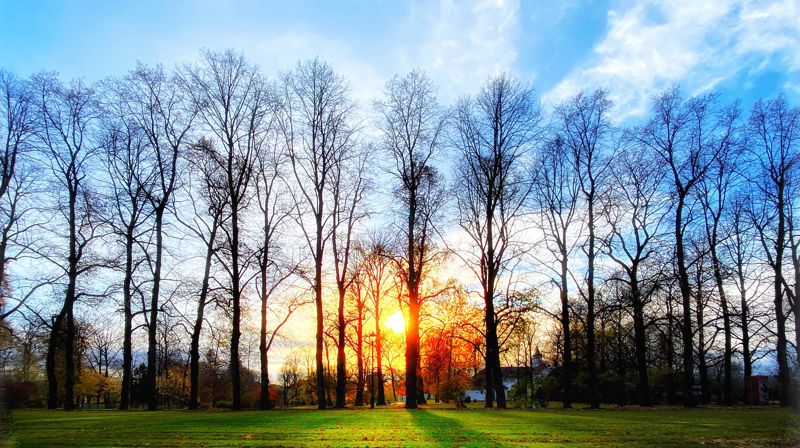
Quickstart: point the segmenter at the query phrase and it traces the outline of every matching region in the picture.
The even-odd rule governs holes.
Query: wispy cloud
[[[608,14],[607,34],[602,41],[595,45],[592,58],[574,70],[544,96],[547,103],[554,103],[582,89],[608,88],[615,103],[615,118],[620,121],[641,116],[647,111],[650,97],[672,84],[681,83],[691,95],[710,90],[724,81],[740,75],[754,76],[772,64],[778,64],[790,73],[800,70],[800,6],[793,0],[767,3],[759,1],[680,0],[657,2],[641,2],[622,10],[611,10]]]
[[[422,35],[422,39],[414,54],[408,55],[413,64],[426,70],[440,87],[442,99],[447,101],[465,93],[471,93],[486,81],[488,77],[512,67],[517,57],[514,40],[518,31],[519,0],[480,0],[470,4],[453,0],[440,0],[436,7],[427,6],[417,14],[412,14],[412,19],[419,19],[415,27]]]

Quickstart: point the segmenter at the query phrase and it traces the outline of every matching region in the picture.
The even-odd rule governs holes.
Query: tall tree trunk
[[[343,284],[341,282],[338,286],[339,299],[338,297],[337,332],[337,358],[336,381],[336,397],[335,408],[341,409],[345,407],[346,383],[346,371],[345,342],[346,344],[345,333],[344,304],[346,291]]]
[[[378,391],[377,405],[386,405],[384,385],[385,384],[382,366],[382,341],[381,336],[380,315],[379,300],[376,300],[375,319],[376,328],[375,329],[375,349],[377,376],[377,393]]]
[[[788,363],[787,352],[787,342],[785,326],[786,320],[783,310],[783,292],[782,288],[783,276],[782,268],[786,236],[784,189],[783,182],[779,182],[777,194],[778,225],[775,246],[775,257],[773,266],[774,274],[774,305],[776,317],[777,345],[777,359],[779,370],[780,394],[780,406],[789,406],[791,402],[791,380]]]
[[[563,336],[563,358],[561,379],[562,397],[562,404],[564,408],[572,408],[571,385],[572,356],[571,345],[570,316],[568,298],[568,262],[566,250],[562,248],[561,257],[561,283],[560,287],[561,313],[561,321]]]
[[[163,219],[164,207],[163,205],[156,208],[155,213],[156,251],[156,257],[153,278],[153,283],[150,306],[150,312],[148,330],[148,351],[147,356],[148,362],[146,376],[146,386],[147,404],[148,410],[156,410],[158,407],[158,393],[156,383],[156,367],[157,361],[156,356],[157,320],[158,314],[160,287],[162,261],[163,239]]]
[[[260,394],[259,409],[270,409],[272,406],[269,396],[268,349],[267,344],[267,312],[268,298],[267,275],[267,266],[266,262],[267,245],[265,245],[265,260],[262,260],[261,279],[261,311],[260,334],[259,348],[260,356]]]
[[[58,315],[56,315],[52,323],[51,331],[48,340],[48,347],[46,359],[46,373],[48,386],[47,405],[47,409],[56,409],[58,406],[58,395],[59,391],[58,384],[58,377],[56,371],[56,355],[60,345],[66,311],[66,308],[62,306],[62,308]]]
[[[698,280],[696,303],[697,308],[696,313],[698,333],[698,358],[697,360],[701,391],[701,400],[702,404],[708,404],[710,400],[709,382],[708,375],[708,370],[706,358],[705,337],[705,332],[702,330],[705,328],[704,313],[702,282],[703,281],[699,278],[701,274],[698,270]]]
[[[363,347],[363,306],[360,302],[358,306],[358,316],[356,330],[356,348],[357,370],[357,380],[356,393],[354,403],[355,406],[364,406],[364,391],[365,385]]]
[[[314,283],[315,295],[316,317],[316,384],[318,403],[318,409],[323,410],[327,408],[326,398],[325,375],[323,360],[324,339],[322,292],[322,264],[323,258],[322,235],[322,223],[321,208],[320,206],[316,219],[315,278]],[[317,205],[321,206],[321,197]]]
[[[237,410],[241,409],[241,381],[240,368],[239,343],[241,335],[240,327],[241,313],[240,301],[241,295],[240,277],[239,242],[238,201],[232,201],[231,208],[231,250],[233,303],[232,318],[231,349],[230,347],[231,357],[230,363],[232,394],[232,409]]]
[[[695,401],[693,396],[694,374],[693,337],[691,313],[691,291],[688,272],[686,267],[683,234],[683,211],[686,195],[681,187],[676,208],[674,233],[676,241],[676,255],[680,290],[682,301],[682,325],[681,330],[682,334],[683,354],[683,403],[685,407],[695,407]]]
[[[640,406],[650,406],[649,383],[646,356],[646,339],[644,317],[644,307],[639,286],[635,267],[632,271],[630,280],[633,309],[634,326],[635,354],[638,379],[638,397]]]
[[[676,399],[675,370],[675,360],[674,329],[673,324],[674,316],[673,311],[672,296],[669,296],[667,304],[668,308],[667,319],[666,352],[668,370],[667,387],[667,400],[669,404],[676,404]]]
[[[214,254],[214,243],[217,229],[215,225],[212,229],[207,243],[203,277],[200,294],[198,300],[196,317],[191,336],[190,357],[190,392],[189,409],[198,409],[199,405],[199,344],[204,318],[204,312],[209,290],[211,265]]]
[[[409,205],[407,221],[407,256],[408,270],[407,277],[409,314],[408,319],[408,326],[406,334],[406,398],[405,409],[418,409],[417,396],[417,384],[420,350],[419,319],[420,310],[419,295],[419,274],[416,270],[416,251],[415,224],[417,216],[417,209],[416,198],[417,192],[414,188],[409,195]]]
[[[717,254],[716,244],[712,244],[710,248],[711,258],[713,266],[714,275],[720,302],[723,320],[724,342],[723,367],[724,372],[723,393],[723,403],[728,406],[733,405],[732,377],[732,334],[729,307],[726,294],[724,289],[724,285],[721,266]],[[715,224],[714,239],[716,242],[716,226]]]
[[[64,352],[65,360],[65,385],[64,410],[73,410],[76,408],[74,398],[75,372],[75,364],[74,347],[76,335],[74,312],[74,304],[76,296],[76,287],[79,257],[77,247],[77,232],[76,201],[77,191],[71,191],[69,205],[69,223],[70,227],[68,281],[65,302],[66,319],[65,348]]]
[[[125,239],[126,239],[125,248],[126,253],[125,276],[123,282],[123,305],[124,323],[123,346],[123,356],[122,377],[119,409],[124,410],[128,409],[130,405],[130,392],[132,377],[132,322],[133,318],[132,305],[132,295],[131,291],[133,271],[133,263],[134,229],[131,225],[127,225]]]
[[[406,403],[405,405],[406,409],[416,409],[418,406],[417,399],[418,392],[417,387],[418,383],[419,351],[420,344],[419,327],[419,315],[418,294],[415,292],[410,292],[409,297],[409,309],[408,330],[406,336]]]
[[[588,223],[589,237],[588,236],[587,270],[587,358],[589,378],[588,379],[590,408],[596,409],[600,407],[598,392],[598,377],[596,355],[595,328],[596,313],[595,312],[595,262],[596,254],[595,245],[594,186],[587,198],[588,202]]]

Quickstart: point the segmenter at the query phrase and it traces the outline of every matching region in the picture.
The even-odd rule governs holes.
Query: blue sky
[[[451,0],[425,1],[346,0],[337,2],[289,1],[35,1],[0,0],[0,66],[22,75],[42,70],[56,70],[66,78],[79,77],[94,80],[132,68],[136,61],[171,65],[196,58],[200,48],[241,50],[268,74],[290,69],[298,59],[320,56],[349,78],[355,96],[363,103],[378,95],[388,77],[420,66],[437,82],[444,102],[475,91],[488,77],[499,71],[508,71],[533,84],[548,106],[583,89],[608,88],[615,103],[615,118],[622,123],[645,115],[650,96],[677,82],[690,95],[718,89],[727,101],[740,96],[746,108],[757,98],[772,96],[783,90],[791,99],[800,96],[800,0],[766,2],[746,0],[601,1],[483,0],[472,2]]]

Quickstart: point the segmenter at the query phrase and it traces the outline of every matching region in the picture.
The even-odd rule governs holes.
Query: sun
[[[385,318],[384,325],[390,330],[395,333],[400,334],[404,333],[405,329],[405,321],[404,314],[399,310]]]

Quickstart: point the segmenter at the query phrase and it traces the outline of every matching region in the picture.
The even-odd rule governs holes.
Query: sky
[[[641,1],[451,0],[251,1],[247,0],[193,1],[0,1],[0,67],[24,75],[44,70],[60,72],[64,78],[82,77],[90,81],[126,72],[138,61],[169,66],[197,59],[201,48],[216,50],[234,48],[259,65],[267,75],[290,70],[298,60],[320,56],[348,79],[354,96],[364,106],[380,95],[388,78],[421,67],[438,84],[440,100],[448,104],[462,95],[475,94],[488,77],[504,70],[535,86],[545,106],[551,106],[583,89],[609,88],[616,123],[633,123],[647,114],[651,96],[677,83],[688,96],[717,90],[726,102],[739,98],[746,109],[756,100],[784,93],[791,98],[800,96],[800,1],[704,0]]]

